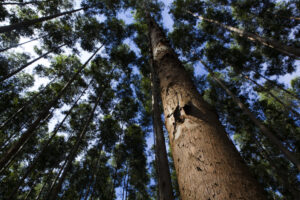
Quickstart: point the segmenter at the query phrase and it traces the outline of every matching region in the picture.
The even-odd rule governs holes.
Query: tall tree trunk
[[[286,89],[275,81],[273,80],[271,80],[265,76],[257,72],[255,73],[258,74],[258,75],[266,80],[274,86],[279,88],[291,96],[295,98],[300,101],[300,97],[295,94],[294,94]]]
[[[216,77],[215,77],[213,72],[202,60],[201,62],[206,69],[210,72],[213,78],[226,92],[243,111],[254,123],[255,125],[259,127],[261,131],[265,134],[265,136],[269,138],[272,143],[277,147],[278,147],[288,160],[290,160],[298,169],[300,172],[300,163],[293,153],[286,149],[280,140],[264,125],[261,121],[257,119],[251,111],[223,84],[223,82]]]
[[[88,129],[89,124],[90,124],[93,119],[96,109],[100,101],[101,97],[101,95],[99,95],[96,101],[92,111],[82,130],[78,136],[77,140],[72,150],[68,156],[67,163],[65,168],[57,184],[53,189],[49,195],[47,199],[51,200],[55,200],[57,197],[57,196],[61,189],[62,185],[71,166],[73,161],[75,158],[79,149],[81,141],[83,140]]]
[[[276,100],[274,101],[276,101],[282,105],[287,112],[291,111],[293,113],[299,118],[300,118],[300,114],[290,106],[285,104],[285,103],[281,101],[281,100],[268,90],[267,90],[261,85],[254,80],[249,77],[250,76],[242,75],[244,77],[248,80],[250,81],[260,88],[273,98]]]
[[[11,194],[9,199],[14,199],[14,197],[17,193],[20,187],[23,183],[24,181],[31,172],[35,167],[41,157],[45,151],[48,147],[48,146],[52,141],[55,137],[57,133],[64,123],[65,121],[71,113],[73,109],[74,109],[78,102],[85,93],[88,88],[92,82],[92,80],[76,100],[72,106],[68,111],[63,119],[59,124],[54,130],[51,136],[43,146],[42,149],[30,164],[25,173],[19,181],[17,185]]]
[[[230,199],[265,200],[266,198],[264,193],[257,181],[253,178],[233,144],[229,139],[216,114],[207,102],[204,101],[194,85],[189,75],[185,70],[178,57],[167,41],[167,39],[162,30],[153,19],[149,18],[149,28],[151,39],[153,56],[160,83],[161,96],[163,104],[166,127],[168,131],[181,195],[182,200],[215,199]]]
[[[167,154],[163,129],[163,125],[161,119],[161,114],[159,104],[159,86],[156,74],[154,69],[152,57],[150,62],[151,72],[151,77],[152,85],[151,83],[152,97],[152,113],[153,129],[155,136],[155,143],[156,165],[157,163],[156,169],[158,181],[159,200],[174,200],[170,172]]]
[[[39,18],[30,20],[26,20],[22,22],[0,27],[0,33],[10,32],[10,31],[23,29],[33,25],[39,23],[52,19],[62,16],[70,14],[86,9],[87,8],[80,8],[78,9],[77,9],[60,13],[59,13],[49,16]]]
[[[244,38],[246,38],[251,41],[257,42],[268,47],[275,49],[280,52],[289,56],[295,57],[299,59],[300,57],[300,49],[290,46],[285,45],[279,42],[268,38],[262,37],[256,34],[250,33],[246,31],[236,28],[231,26],[225,25],[216,20],[205,18],[201,16],[196,15],[196,14],[189,11],[187,11],[187,12],[196,17],[200,19],[217,25],[230,31],[235,33]]]
[[[0,49],[0,52],[3,52],[13,48],[15,48],[23,45],[37,40],[43,38],[47,36],[47,35],[44,36],[36,38],[30,40],[19,44],[13,45],[9,47],[2,49]]]
[[[40,199],[45,188],[48,183],[48,181],[50,181],[53,175],[50,171],[49,174],[47,178],[43,184],[42,187],[38,193],[36,198],[34,199],[39,200]]]
[[[58,49],[66,45],[64,44],[62,45],[61,45],[57,47],[53,50],[51,50],[29,62],[24,65],[16,70],[12,72],[11,72],[0,79],[0,83],[15,75],[16,74],[29,66],[39,60],[45,57],[49,54],[53,52],[56,49]]]
[[[104,45],[100,45],[102,46],[96,50],[92,55],[78,70],[73,76],[64,86],[54,99],[48,104],[47,104],[38,117],[28,128],[22,135],[19,139],[19,140],[12,144],[11,148],[1,156],[0,161],[0,172],[4,167],[19,150],[30,138],[31,137],[43,118],[48,115],[50,109],[56,105],[58,100],[62,97],[65,92],[73,82],[76,78],[87,65],[90,61],[97,53],[102,47]]]

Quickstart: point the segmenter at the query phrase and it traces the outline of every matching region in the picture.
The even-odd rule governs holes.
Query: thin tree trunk
[[[300,101],[300,97],[295,94],[294,94],[286,89],[282,86],[276,83],[276,81],[272,80],[271,80],[265,76],[257,72],[255,73],[257,74],[261,77],[263,78],[269,82],[274,86],[279,88],[291,96],[295,98]]]
[[[299,118],[300,118],[300,114],[296,111],[290,106],[287,105],[283,102],[277,97],[268,90],[265,90],[265,88],[254,80],[252,79],[248,76],[242,74],[242,76],[246,78],[246,79],[250,81],[260,88],[273,98],[284,107],[284,108],[287,112],[291,111],[293,113]]]
[[[50,173],[46,180],[43,184],[43,185],[38,194],[36,198],[36,200],[39,200],[42,194],[42,193],[44,190],[48,182],[49,181],[50,181],[53,175],[51,174]]]
[[[151,83],[152,97],[152,113],[153,129],[155,136],[155,147],[156,161],[157,167],[156,165],[158,181],[159,200],[174,200],[173,192],[172,187],[171,178],[168,160],[166,149],[163,129],[163,125],[161,119],[161,114],[159,104],[159,86],[156,74],[154,70],[154,66],[152,56],[150,61],[151,73],[151,77],[152,85]]]
[[[95,51],[92,55],[78,70],[73,76],[64,86],[55,98],[48,104],[44,108],[39,116],[29,127],[22,135],[18,141],[14,143],[8,151],[1,156],[0,161],[0,172],[3,168],[19,150],[21,146],[23,146],[30,138],[33,134],[36,129],[39,125],[42,119],[48,114],[50,109],[56,105],[58,100],[62,97],[65,92],[70,86],[76,78],[87,65],[90,61],[97,53],[102,47],[103,45]]]
[[[11,194],[9,199],[14,199],[14,195],[16,195],[20,187],[23,183],[24,181],[31,172],[34,169],[40,158],[48,147],[48,146],[52,141],[55,137],[57,133],[64,123],[65,121],[71,113],[73,109],[74,109],[78,102],[85,93],[88,88],[92,82],[92,80],[76,100],[72,106],[68,111],[63,119],[59,124],[54,130],[52,135],[51,136],[47,141],[45,145],[43,145],[42,149],[35,158],[30,164],[25,173],[20,180],[15,188]]]
[[[28,41],[15,45],[13,45],[9,47],[2,49],[0,49],[0,52],[3,52],[13,48],[15,48],[23,45],[37,40],[43,38],[47,36],[48,35],[44,36],[32,39]]]
[[[202,20],[215,24],[232,32],[236,33],[240,36],[246,38],[251,41],[257,42],[262,44],[265,46],[275,49],[280,52],[289,56],[300,58],[300,49],[295,47],[289,46],[282,44],[279,42],[268,38],[262,37],[256,34],[250,33],[246,31],[236,28],[231,26],[225,25],[216,20],[205,18],[201,16],[196,15],[196,14],[189,11],[186,11],[189,13],[195,17],[196,17]]]
[[[35,24],[39,23],[55,18],[66,15],[74,13],[86,9],[84,8],[80,8],[78,9],[77,9],[60,13],[59,13],[49,16],[39,18],[30,20],[26,20],[22,22],[0,27],[0,33],[11,32],[9,31],[17,30],[21,29],[26,28]]]
[[[74,159],[75,159],[78,150],[81,142],[85,136],[86,133],[88,129],[88,127],[91,122],[93,118],[97,107],[100,101],[101,97],[101,95],[99,95],[96,101],[92,111],[82,130],[78,136],[78,138],[68,157],[66,166],[57,184],[49,195],[47,199],[51,200],[55,200],[57,197],[57,196],[61,189],[61,187],[70,168]]]
[[[258,120],[250,110],[223,84],[223,82],[216,77],[215,77],[213,72],[205,63],[201,61],[201,62],[206,69],[210,72],[213,78],[226,92],[242,110],[254,123],[255,125],[259,127],[262,132],[263,132],[265,136],[269,138],[269,139],[275,146],[279,148],[281,152],[285,155],[285,157],[293,163],[298,169],[300,172],[300,163],[292,152],[285,148],[281,141],[259,120]]]
[[[12,122],[12,120],[28,106],[42,93],[57,79],[57,77],[55,78],[48,83],[42,90],[37,93],[31,98],[20,108],[4,122],[1,124],[0,129],[4,128],[9,122]]]
[[[38,4],[43,3],[48,1],[30,1],[28,2],[8,2],[0,3],[0,5],[20,5],[21,6],[29,4]]]
[[[29,62],[24,65],[16,70],[6,75],[0,79],[0,83],[15,75],[16,74],[29,66],[39,60],[45,57],[49,54],[53,52],[56,49],[58,49],[66,45],[64,44],[62,45],[61,45],[57,47],[53,50],[51,50]]]
[[[101,142],[101,147],[99,148],[100,150],[100,154],[98,158],[97,159],[96,164],[93,168],[92,177],[92,179],[91,179],[89,184],[88,187],[86,194],[84,198],[84,200],[87,200],[88,199],[91,187],[94,189],[94,186],[96,182],[96,180],[95,180],[97,176],[98,170],[99,172],[99,167],[98,167],[101,155],[101,151],[102,151],[103,144]]]
[[[160,88],[164,111],[166,127],[168,131],[180,190],[182,200],[215,199],[226,199],[265,200],[266,198],[262,189],[258,183],[252,176],[246,166],[218,119],[217,115],[207,102],[204,101],[194,85],[189,75],[185,70],[174,51],[170,46],[162,30],[152,18],[148,17],[153,56],[160,83]]]

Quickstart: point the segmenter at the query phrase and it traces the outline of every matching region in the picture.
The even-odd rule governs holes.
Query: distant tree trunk
[[[292,162],[298,169],[300,172],[300,163],[297,159],[293,153],[286,149],[280,140],[264,125],[261,121],[257,119],[251,111],[223,84],[223,82],[216,77],[215,77],[213,72],[202,60],[201,62],[206,69],[211,73],[212,77],[226,92],[233,100],[243,111],[254,123],[255,125],[259,127],[266,137],[268,137],[273,144],[280,149],[280,151],[284,154],[286,158]]]
[[[250,76],[242,75],[244,77],[248,80],[250,81],[260,88],[273,98],[276,100],[274,101],[276,101],[282,105],[287,112],[291,111],[293,113],[299,118],[300,118],[300,114],[290,106],[285,104],[285,103],[281,101],[281,100],[268,90],[267,90],[261,85],[254,80],[249,77]]]
[[[240,36],[249,40],[252,41],[260,43],[265,46],[275,49],[286,55],[300,58],[300,49],[282,44],[280,42],[254,34],[231,26],[225,25],[216,20],[205,18],[201,16],[196,15],[196,14],[189,11],[187,11],[187,12],[200,19],[217,25],[230,31],[236,33]]]
[[[51,173],[51,174],[49,174],[47,178],[43,184],[43,186],[42,187],[38,193],[38,194],[35,200],[39,200],[40,199],[45,188],[48,182],[49,181],[50,181],[53,175],[52,174],[50,171],[49,173]]]
[[[15,75],[16,74],[29,66],[39,60],[45,57],[51,53],[56,49],[58,49],[66,45],[64,44],[62,45],[61,45],[57,47],[52,50],[51,50],[29,62],[24,65],[16,70],[6,75],[0,79],[0,83]]]
[[[43,36],[41,37],[35,38],[25,42],[15,45],[13,45],[9,47],[2,49],[0,49],[0,52],[3,52],[13,48],[15,48],[23,45],[37,40],[43,38],[47,36]]]
[[[258,74],[258,75],[266,80],[274,86],[279,88],[291,96],[295,98],[300,101],[300,97],[295,94],[294,94],[286,89],[275,81],[273,80],[271,80],[265,76],[257,72],[255,73]]]
[[[166,150],[165,141],[162,122],[161,119],[161,114],[159,104],[159,86],[155,71],[154,71],[152,59],[151,60],[151,77],[152,85],[151,83],[152,97],[152,113],[153,127],[153,131],[155,135],[155,151],[157,163],[156,169],[158,181],[159,200],[174,200],[170,172],[167,154]]]
[[[56,105],[58,100],[62,97],[65,92],[73,82],[76,78],[87,65],[90,61],[97,53],[102,47],[103,45],[95,51],[92,55],[78,70],[73,76],[64,86],[53,100],[48,104],[47,104],[38,117],[29,127],[22,135],[19,139],[19,140],[12,144],[11,148],[1,156],[0,161],[0,172],[12,158],[19,150],[31,137],[43,118],[48,115],[50,109]]]
[[[232,143],[218,119],[217,115],[207,102],[204,101],[194,85],[189,75],[185,70],[178,57],[167,41],[166,37],[161,29],[154,20],[148,17],[148,22],[151,40],[153,56],[160,83],[160,88],[164,111],[166,127],[168,131],[180,190],[181,200],[224,199],[266,200],[264,192],[257,181],[253,178],[239,154]]]
[[[31,98],[20,108],[12,115],[5,121],[0,125],[0,129],[4,128],[9,122],[12,122],[12,120],[28,106],[34,101],[35,101],[36,98],[46,89],[57,79],[55,78],[52,80],[42,89]]]
[[[39,18],[30,20],[26,20],[22,22],[0,27],[0,33],[10,32],[10,31],[23,29],[33,25],[39,23],[52,19],[62,16],[74,13],[86,9],[84,8],[80,8],[78,9],[77,9],[60,13],[59,13],[49,16]]]
[[[17,185],[11,194],[9,199],[14,199],[14,197],[17,193],[20,187],[23,183],[24,181],[27,177],[32,171],[35,167],[41,157],[45,151],[48,147],[48,146],[52,141],[55,137],[57,133],[64,123],[65,121],[71,113],[73,109],[74,109],[78,102],[85,93],[88,88],[92,82],[92,80],[76,100],[72,106],[68,111],[63,119],[59,124],[54,130],[51,136],[47,141],[45,145],[43,145],[42,150],[41,150],[30,164],[25,173],[19,181]]]
[[[100,150],[100,154],[97,159],[95,165],[92,170],[91,172],[92,176],[92,177],[88,186],[86,194],[84,198],[84,200],[88,200],[89,195],[91,187],[93,187],[94,190],[94,185],[96,181],[95,179],[96,179],[98,171],[99,171],[99,163],[101,155],[101,151],[102,151],[103,144],[101,143],[99,150]]]
[[[6,2],[0,3],[0,5],[20,5],[21,6],[29,4],[38,4],[43,3],[48,1],[29,1],[27,2]]]
[[[75,158],[79,149],[81,141],[83,140],[88,129],[89,124],[90,124],[93,119],[96,109],[100,101],[101,97],[101,95],[99,95],[96,101],[92,111],[82,130],[78,136],[78,137],[74,146],[72,149],[72,150],[68,156],[67,163],[65,168],[57,184],[49,195],[47,199],[52,200],[58,199],[57,198],[57,196],[61,189],[62,185],[71,166],[73,161]]]

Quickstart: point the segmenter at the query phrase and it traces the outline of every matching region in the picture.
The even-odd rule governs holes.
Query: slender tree
[[[18,73],[32,64],[45,57],[54,51],[54,50],[59,49],[64,46],[66,45],[64,44],[62,45],[61,45],[55,48],[54,49],[47,52],[37,58],[36,58],[33,60],[27,63],[21,67],[12,72],[11,72],[8,74],[4,76],[0,79],[0,83],[8,79]]]
[[[85,9],[87,8],[80,8],[78,9],[77,9],[60,13],[59,13],[49,16],[39,18],[30,20],[27,20],[22,22],[0,27],[0,33],[10,32],[10,31],[23,29],[29,26],[35,25],[35,24],[39,23],[56,18],[62,16],[68,15]]]
[[[0,163],[0,169],[1,171],[4,167],[15,154],[20,150],[21,146],[23,146],[33,134],[36,128],[39,125],[40,121],[48,115],[50,109],[57,104],[57,101],[62,97],[65,92],[80,73],[88,64],[92,58],[96,55],[103,45],[100,46],[91,56],[78,70],[73,76],[64,86],[54,99],[47,105],[45,107],[42,111],[40,115],[38,117],[29,127],[22,135],[18,140],[18,141],[13,144],[5,154],[1,156]]]
[[[59,179],[57,184],[50,193],[48,198],[46,198],[50,200],[54,200],[58,197],[57,196],[61,189],[61,187],[66,176],[69,171],[70,168],[75,157],[76,156],[82,140],[83,140],[88,129],[89,124],[90,124],[93,119],[95,112],[101,98],[101,95],[99,95],[91,112],[80,134],[78,134],[77,140],[72,150],[68,156],[67,161],[67,163],[61,176]]]
[[[201,62],[206,69],[211,73],[213,78],[226,92],[243,111],[261,130],[272,142],[272,143],[278,147],[288,160],[290,160],[298,169],[300,172],[300,163],[293,153],[288,150],[276,136],[276,135],[271,132],[263,123],[259,121],[249,109],[225,86],[222,81],[215,77],[213,72],[202,60]]]
[[[300,58],[300,49],[291,46],[287,46],[277,41],[269,39],[269,38],[262,37],[256,34],[251,33],[237,28],[231,26],[225,25],[216,20],[206,18],[198,15],[189,11],[186,11],[195,17],[200,18],[198,19],[203,20],[217,25],[221,27],[237,34],[240,36],[245,38],[251,41],[257,42],[261,44],[277,50],[278,51],[284,54],[295,57],[298,59]]]

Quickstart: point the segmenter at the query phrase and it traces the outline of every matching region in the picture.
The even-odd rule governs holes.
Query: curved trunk
[[[260,88],[273,98],[284,107],[284,108],[287,112],[290,111],[295,114],[298,118],[300,118],[300,114],[295,110],[291,107],[287,105],[283,102],[277,97],[269,91],[267,90],[265,90],[265,88],[254,80],[252,79],[248,76],[242,74],[242,76],[246,78],[246,79],[250,81]]]
[[[42,119],[46,117],[48,114],[50,109],[56,105],[58,100],[62,97],[65,92],[70,86],[76,78],[87,65],[89,62],[97,53],[102,47],[103,45],[95,51],[92,55],[78,70],[73,76],[65,85],[53,100],[48,104],[47,104],[38,117],[28,128],[22,135],[19,139],[19,140],[14,143],[9,150],[2,155],[0,159],[0,172],[12,158],[19,150],[30,138],[33,134],[36,129],[39,125]]]
[[[213,72],[209,67],[205,65],[205,63],[201,61],[201,62],[206,69],[211,73],[213,78],[226,92],[240,108],[254,123],[255,125],[259,127],[261,131],[265,134],[266,138],[267,136],[273,144],[278,147],[288,160],[290,160],[298,169],[300,172],[300,163],[294,155],[294,154],[284,147],[284,146],[280,140],[264,125],[261,121],[257,119],[251,111],[224,85],[222,81],[215,77]]]
[[[236,33],[240,36],[252,41],[257,42],[268,47],[275,49],[280,52],[289,56],[295,57],[299,59],[300,57],[300,49],[295,47],[289,46],[282,44],[279,42],[268,38],[262,37],[256,34],[250,33],[246,31],[236,28],[231,26],[225,25],[216,20],[214,20],[202,17],[203,16],[199,16],[189,11],[186,11],[189,13],[195,17],[196,17],[202,20],[215,24],[232,32]]]
[[[151,19],[149,25],[152,47],[153,56],[160,83],[160,88],[164,111],[166,127],[168,131],[171,145],[175,168],[177,173],[179,186],[182,200],[209,199],[229,199],[262,200],[266,199],[264,192],[258,183],[252,176],[246,166],[233,144],[229,139],[216,114],[207,102],[204,101],[194,85],[189,75],[185,70],[178,57],[169,44],[161,28]]]
[[[63,119],[59,124],[54,130],[52,135],[51,136],[47,141],[45,145],[43,145],[42,149],[30,164],[25,173],[20,180],[15,188],[11,194],[9,199],[14,199],[14,197],[17,193],[20,187],[23,183],[24,181],[31,172],[34,169],[40,158],[43,154],[56,135],[60,128],[61,128],[65,121],[71,113],[73,109],[74,109],[78,102],[85,93],[88,88],[92,82],[92,80],[76,100],[72,106],[68,111]]]
[[[51,50],[42,55],[27,63],[21,67],[14,71],[6,75],[0,79],[0,82],[2,82],[13,76],[19,72],[26,68],[37,61],[45,57],[49,54],[53,52],[53,50]],[[66,45],[64,44],[62,45],[61,45],[55,48],[56,49],[58,49]]]
[[[78,9],[77,9],[60,13],[59,13],[49,16],[38,18],[37,19],[27,20],[22,22],[0,27],[0,33],[11,32],[9,31],[17,30],[21,29],[26,28],[35,24],[43,22],[54,18],[70,14],[86,9],[84,8],[80,8]]]
[[[88,127],[94,116],[95,111],[98,105],[101,98],[101,96],[100,95],[97,99],[92,111],[81,132],[78,136],[78,138],[72,150],[68,156],[67,163],[65,168],[57,184],[53,189],[49,195],[47,199],[51,200],[55,200],[57,197],[57,196],[61,189],[61,187],[70,168],[74,159],[75,159],[78,150],[80,146],[80,143],[83,139],[84,138],[87,131]]]

